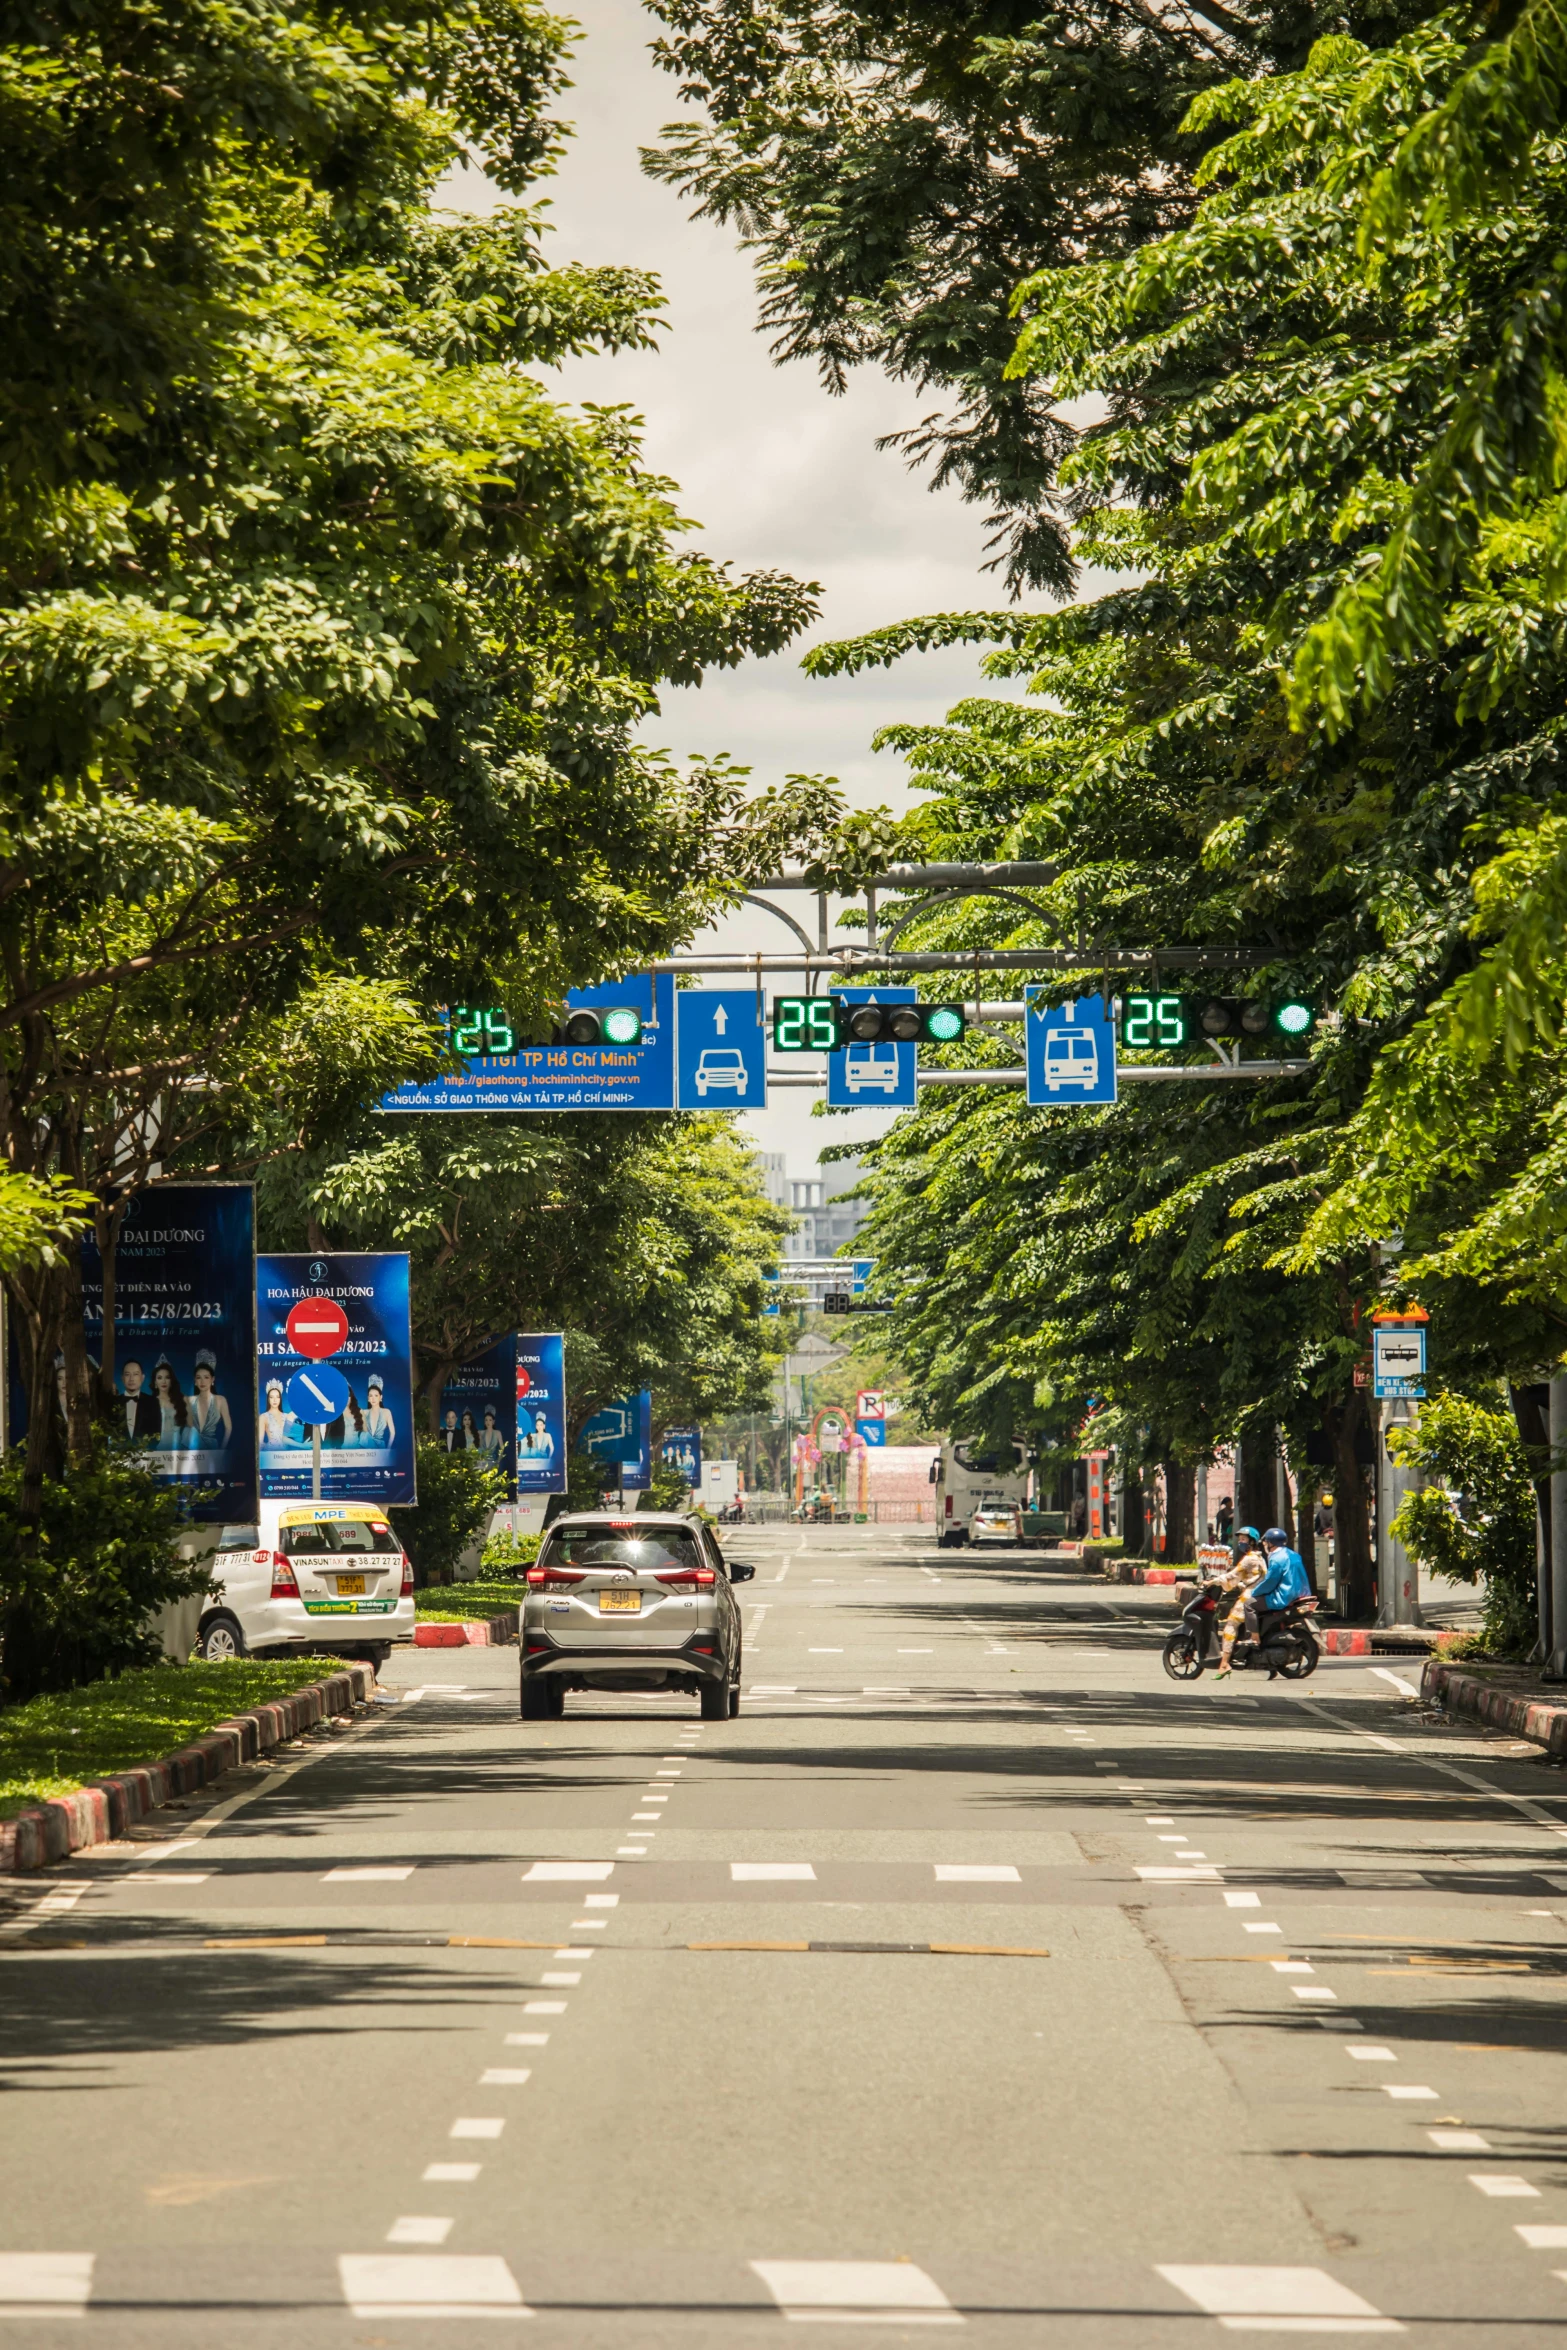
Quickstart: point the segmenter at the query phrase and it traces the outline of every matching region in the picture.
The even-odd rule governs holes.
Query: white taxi
[[[206,1661],[303,1649],[333,1651],[383,1664],[394,1641],[412,1639],[415,1623],[413,1568],[382,1506],[371,1502],[263,1501],[258,1523],[224,1526],[211,1566],[217,1588],[208,1598],[197,1632],[196,1653]]]

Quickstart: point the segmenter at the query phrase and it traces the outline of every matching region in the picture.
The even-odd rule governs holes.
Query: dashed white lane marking
[[[1226,1890],[1222,1897],[1225,1905],[1231,1909],[1248,1908],[1256,1908],[1261,1906],[1261,1896],[1257,1892]]]
[[[800,2322],[956,2325],[964,2322],[935,2281],[919,2268],[908,2262],[754,2261],[749,2265],[772,2293],[784,2317]]]
[[[798,1685],[768,1685],[752,1684],[747,1693],[751,1698],[780,1697],[789,1697],[798,1694]]]
[[[1397,2061],[1394,2051],[1383,2045],[1358,2045],[1345,2048],[1345,2053],[1350,2059],[1365,2062],[1381,2062],[1392,2063]]]
[[[792,1558],[786,1560],[773,1579],[775,1583],[780,1582],[785,1578],[793,1562]]]
[[[1439,2093],[1432,2087],[1420,2085],[1381,2083],[1382,2092],[1394,2100],[1407,2101],[1434,2101]]]
[[[136,1870],[128,1873],[117,1881],[123,1884],[194,1885],[202,1884],[210,1880],[213,1871],[193,1872],[158,1870]]]
[[[1282,1927],[1275,1922],[1245,1921],[1242,1928],[1248,1934],[1282,1934]]]
[[[1293,1996],[1298,2000],[1306,2002],[1334,2002],[1337,1998],[1337,1992],[1324,1986],[1314,1985],[1307,1986],[1295,1985],[1292,1989]]]
[[[808,1649],[808,1654],[819,1655],[843,1655],[845,1650],[841,1647],[812,1647]]]
[[[1158,2264],[1157,2273],[1229,2330],[1350,2331],[1403,2331],[1398,2321],[1381,2315],[1369,2302],[1323,2270],[1311,2268],[1209,2267]]]
[[[1523,2178],[1513,2174],[1478,2173],[1469,2175],[1469,2182],[1482,2194],[1491,2198],[1538,2198],[1539,2190]]]
[[[1515,2223],[1515,2231],[1529,2248],[1540,2249],[1567,2249],[1567,2226],[1538,2224]]]
[[[647,1848],[645,1844],[634,1845],[616,1848],[618,1857],[646,1857]]]
[[[1141,1880],[1159,1882],[1199,1882],[1218,1883],[1220,1879],[1218,1868],[1211,1866],[1181,1867],[1139,1867],[1135,1871]]]
[[[1123,1768],[1118,1761],[1102,1759],[1096,1759],[1094,1765],[1096,1769],[1117,1771]]]
[[[546,2032],[516,2032],[505,2034],[505,2045],[512,2046],[541,2047],[547,2045],[550,2035]]]
[[[1146,1825],[1157,1828],[1170,1827],[1173,1823],[1173,1815],[1144,1815]]]
[[[586,1895],[584,1906],[591,1908],[613,1908],[619,1905],[620,1898],[619,1894],[607,1894],[600,1893]]]
[[[544,2001],[533,2000],[524,2002],[522,2012],[531,2015],[560,2015],[567,2012],[568,2003],[562,2000]]]
[[[521,2068],[490,2067],[482,2071],[479,2080],[480,2086],[520,2086],[526,2084],[531,2077],[531,2069]]]
[[[643,1811],[632,1814],[632,1824],[647,1824],[657,1822],[661,1816],[658,1812]]]
[[[1314,1974],[1314,1968],[1311,1963],[1303,1960],[1279,1958],[1268,1962],[1272,1970],[1278,1973],[1309,1975]]]
[[[657,1770],[655,1775],[657,1779],[675,1779],[683,1774],[683,1766],[678,1766],[671,1768],[661,1768]]]
[[[967,1883],[1021,1883],[1020,1872],[1016,1866],[998,1864],[933,1864],[936,1882]]]
[[[570,1946],[560,1946],[555,1949],[553,1955],[558,1959],[570,1959],[589,1960],[597,1954],[594,1948]]]
[[[440,2245],[445,2242],[455,2222],[451,2217],[407,2215],[398,2218],[387,2232],[385,2240],[388,2244],[425,2245]]]
[[[435,2162],[426,2166],[421,2176],[424,2183],[471,2183],[480,2177],[482,2166],[476,2163],[447,2163]]]
[[[339,2256],[339,2272],[344,2296],[356,2318],[467,2316],[530,2316],[507,2262],[498,2256],[393,2255]]]
[[[54,2317],[82,2314],[90,2297],[95,2256],[91,2253],[40,2253],[0,2252],[0,2317]]]
[[[813,1864],[802,1862],[731,1862],[730,1866],[732,1882],[793,1881],[815,1881],[816,1874]]]
[[[410,1864],[391,1866],[341,1866],[326,1871],[322,1882],[393,1882],[405,1880],[414,1873],[414,1866]]]
[[[900,1655],[929,1655],[934,1654],[934,1648],[912,1647],[898,1649],[896,1653]]]
[[[570,1971],[545,1971],[540,1978],[541,1984],[546,1987],[572,1987],[580,1984],[582,1978],[580,1972]]]
[[[1434,2128],[1427,2131],[1428,2140],[1435,2146],[1444,2151],[1491,2151],[1490,2142],[1481,2132],[1465,2129],[1446,2129]]]
[[[502,2117],[459,2117],[452,2125],[448,2134],[453,2139],[499,2139],[506,2125]]]
[[[605,1931],[609,1922],[605,1919],[578,1918],[571,1921],[571,1931]]]
[[[523,1872],[523,1881],[575,1883],[580,1882],[602,1882],[613,1873],[614,1861],[558,1861],[538,1860]]]

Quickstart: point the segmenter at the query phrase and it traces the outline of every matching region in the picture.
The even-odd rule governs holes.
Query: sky
[[[584,28],[560,114],[577,126],[559,173],[541,187],[557,232],[546,244],[549,260],[637,266],[658,275],[668,304],[659,350],[574,360],[544,374],[568,399],[628,404],[644,418],[647,460],[679,484],[681,508],[701,526],[687,542],[742,569],[775,568],[821,583],[823,618],[795,647],[711,676],[700,688],[670,690],[643,736],[678,757],[727,752],[765,785],[797,772],[836,776],[852,804],[906,810],[913,802],[897,755],[870,748],[876,728],[896,719],[933,720],[981,684],[976,657],[963,650],[928,655],[854,680],[812,681],[798,667],[806,646],[933,610],[1001,608],[1004,594],[984,568],[985,516],[951,490],[936,493],[875,440],[941,404],[868,368],[841,398],[827,394],[811,365],[776,366],[757,327],[757,296],[750,266],[731,230],[690,219],[679,195],[642,175],[637,155],[679,111],[674,80],[655,69],[647,46],[657,26],[635,0],[578,0],[571,12]],[[786,1151],[793,1175],[811,1174],[819,1147],[884,1131],[892,1112],[860,1109],[823,1121],[810,1116],[808,1093],[795,1089],[744,1122],[761,1149]],[[745,910],[698,943],[745,950],[786,945],[787,933],[762,914]],[[499,199],[480,171],[454,172],[441,196],[453,209],[486,210]],[[809,899],[786,901],[814,929]]]

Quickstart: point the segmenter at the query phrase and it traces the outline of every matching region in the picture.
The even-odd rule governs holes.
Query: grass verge
[[[290,1693],[339,1669],[341,1660],[317,1656],[266,1661],[237,1660],[221,1664],[165,1665],[142,1669],[0,1712],[0,1817],[6,1817],[93,1780],[160,1759],[246,1707]]]
[[[461,1621],[492,1617],[506,1610],[519,1608],[525,1587],[520,1578],[498,1579],[487,1578],[461,1584],[420,1590],[415,1599],[417,1617],[430,1621]]]

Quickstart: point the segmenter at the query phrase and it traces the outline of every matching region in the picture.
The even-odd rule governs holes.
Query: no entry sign
[[[285,1327],[288,1343],[296,1353],[311,1361],[324,1361],[341,1349],[348,1336],[348,1318],[342,1306],[330,1298],[314,1297],[299,1301],[289,1311]]]

